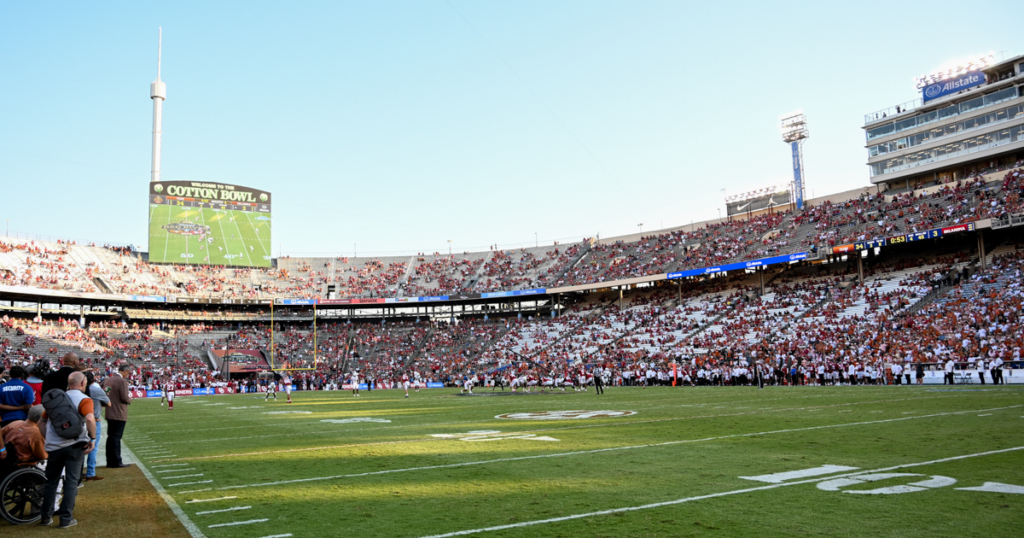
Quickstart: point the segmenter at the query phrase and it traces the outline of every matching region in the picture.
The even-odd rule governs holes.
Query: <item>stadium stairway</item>
[[[425,345],[435,333],[435,327],[432,323],[428,328],[428,330],[416,345],[413,351],[406,360],[403,367],[407,369],[418,360],[421,355]]]

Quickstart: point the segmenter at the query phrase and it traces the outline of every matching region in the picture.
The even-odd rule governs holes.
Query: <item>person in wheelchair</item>
[[[39,464],[48,458],[44,441],[37,424],[43,412],[43,406],[37,404],[29,410],[26,420],[9,424],[0,430],[0,515],[12,524],[19,525],[31,523],[39,520],[41,515],[46,477]]]
[[[27,465],[46,460],[48,458],[43,437],[39,429],[38,424],[44,410],[42,405],[35,405],[29,409],[26,420],[15,421],[0,429],[0,439],[5,445],[7,458],[0,462],[0,476],[4,476],[20,465]]]

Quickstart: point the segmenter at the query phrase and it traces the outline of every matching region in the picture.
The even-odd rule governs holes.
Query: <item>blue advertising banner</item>
[[[932,100],[970,88],[985,83],[985,75],[980,71],[972,71],[957,77],[941,81],[924,87],[922,90],[923,101],[926,103]]]
[[[445,295],[446,296],[435,296],[419,297],[418,300],[420,302],[428,302],[445,301],[449,301],[449,296]]]
[[[540,295],[546,293],[546,288],[540,288],[538,289],[519,290],[483,293],[481,295],[482,298],[489,298],[512,297],[517,296]]]
[[[193,395],[215,395],[216,393],[213,388],[192,388]]]
[[[148,390],[146,393],[146,397],[149,398],[161,398],[162,396],[162,391],[158,390]]]
[[[281,299],[278,304],[287,305],[313,305],[317,303],[317,299]]]
[[[427,388],[444,388],[444,384],[439,382],[427,382],[426,385]]]
[[[670,280],[675,279],[729,271],[741,269],[746,269],[804,260],[808,257],[806,252],[792,254],[773,257],[706,268],[688,270],[679,272],[667,273],[666,278]]]
[[[792,159],[793,161],[794,185],[796,203],[797,210],[803,210],[803,196],[802,173],[802,167],[800,151],[800,141],[799,140],[791,142]]]

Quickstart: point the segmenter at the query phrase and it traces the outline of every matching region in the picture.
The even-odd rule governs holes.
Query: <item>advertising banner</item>
[[[222,394],[235,394],[234,387],[217,387],[215,388],[204,388],[184,389],[174,390],[175,396],[198,396]],[[131,398],[162,398],[162,391],[158,390],[133,390],[129,393]]]
[[[668,280],[723,272],[742,269],[749,269],[758,267],[762,267],[784,263],[789,263],[807,259],[807,252],[798,253],[766,258],[700,269],[695,269],[678,272],[669,273],[665,276]]]
[[[954,78],[948,79],[925,86],[922,90],[923,102],[927,103],[932,100],[983,84],[985,81],[985,76],[983,72],[979,71],[972,71]]]
[[[833,254],[840,254],[852,252],[856,249],[854,244],[843,245],[833,246],[831,250]]]
[[[948,227],[942,228],[941,231],[943,235],[960,232],[973,231],[975,230],[975,223],[971,222],[973,223],[969,223]]]
[[[803,184],[801,154],[800,148],[801,140],[791,141],[791,148],[793,164],[794,182],[794,186],[796,206],[798,210],[803,210]]]
[[[537,288],[539,289],[517,290],[496,292],[482,293],[481,298],[493,298],[512,297],[521,296],[540,295],[546,293],[546,288]]]

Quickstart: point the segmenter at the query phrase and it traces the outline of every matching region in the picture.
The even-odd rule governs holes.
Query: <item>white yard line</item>
[[[174,487],[186,485],[202,484],[211,483],[214,481],[212,480],[206,480],[202,481],[197,481],[181,483],[173,484],[169,484],[168,487]]]
[[[208,499],[195,499],[190,501],[186,501],[185,504],[202,503],[220,501],[226,500],[237,499],[237,496],[228,496],[224,497]]]
[[[267,249],[261,237],[256,225],[253,221],[253,219],[251,216],[251,212],[245,212],[246,215],[254,232],[255,233],[263,251],[265,256],[271,256],[271,253]]]
[[[917,463],[907,464],[865,471],[861,471],[811,479],[736,490],[725,492],[689,497],[668,501],[637,506],[612,509],[572,515],[541,520],[529,521],[511,524],[427,536],[423,538],[449,538],[460,536],[546,524],[604,515],[649,509],[680,504],[695,501],[758,491],[762,491],[800,484],[806,484],[843,477],[882,472],[912,467],[923,466],[965,459],[1015,451],[1024,450],[1024,446],[952,457]]]
[[[263,519],[259,519],[244,521],[228,523],[209,525],[208,528],[213,528],[231,526],[244,525],[265,522],[270,520],[265,518]]]
[[[128,457],[135,460],[137,466],[179,520],[193,538],[205,538],[205,536],[198,526],[192,522],[176,502],[166,491],[141,461],[139,458],[135,457],[131,450],[127,446],[123,446],[123,450]]]
[[[310,482],[418,471],[473,466],[507,462],[580,455],[676,445],[737,438],[750,437],[855,426],[889,423],[971,413],[977,413],[979,410],[969,410],[917,416],[807,427],[728,435],[695,439],[680,440],[657,443],[558,453],[525,456],[457,463],[367,472],[350,474],[277,481],[253,484],[228,486],[216,488],[218,490],[228,490]],[[1004,407],[980,410],[982,411],[991,411],[1024,407],[1023,405]]]
[[[177,463],[173,464],[167,464],[150,466],[153,468],[177,467],[190,465],[192,464],[186,463]]]
[[[239,506],[225,509],[215,510],[196,512],[195,516],[196,515],[204,515],[220,513],[231,512],[236,511],[247,510],[253,508],[250,506]]]
[[[191,478],[204,476],[203,472],[196,474],[192,474],[176,476],[160,477],[165,480],[169,480],[187,478]]]
[[[196,470],[194,469],[196,468],[183,469],[178,468],[174,469],[168,469],[157,471],[154,472],[158,474],[161,473],[173,473]]]

